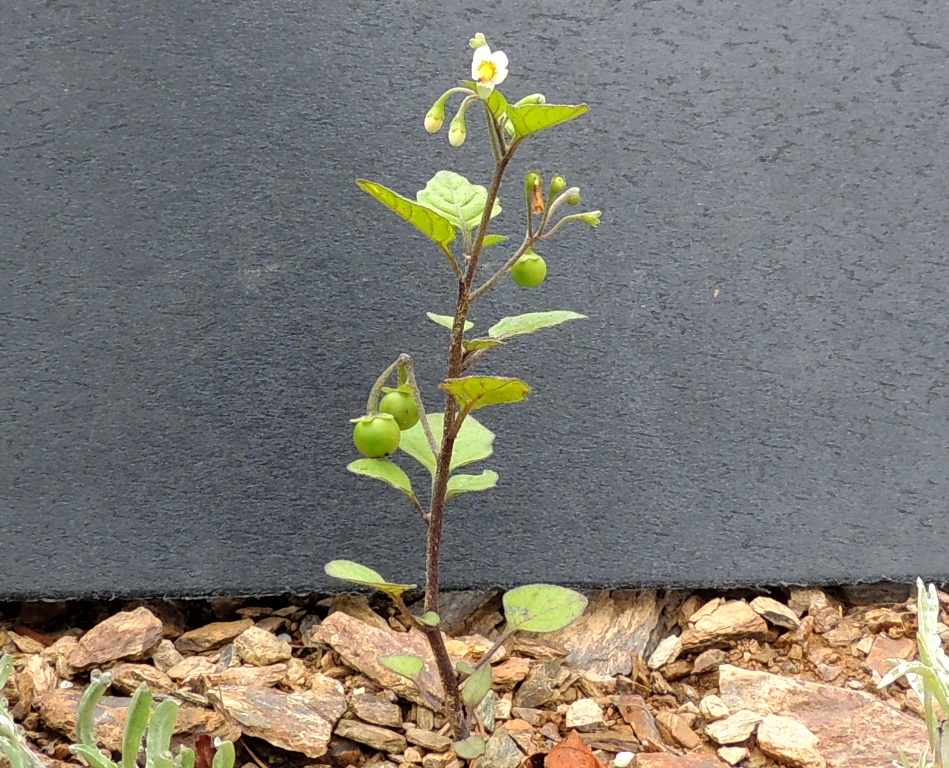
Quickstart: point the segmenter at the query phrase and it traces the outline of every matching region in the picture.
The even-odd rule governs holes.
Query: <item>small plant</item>
[[[945,718],[949,712],[949,659],[943,649],[938,629],[939,604],[935,586],[931,583],[927,589],[921,579],[917,579],[917,642],[919,661],[900,661],[883,677],[877,687],[885,687],[904,677],[923,704],[929,742],[929,750],[924,750],[917,763],[917,768],[949,768],[949,729]],[[909,760],[901,751],[901,759],[905,768],[913,768]]]
[[[195,750],[182,746],[176,755],[172,756],[170,745],[180,705],[174,699],[165,699],[152,709],[153,697],[146,683],[142,683],[133,695],[126,718],[120,763],[114,762],[99,751],[94,732],[95,708],[111,682],[111,677],[107,672],[92,680],[81,698],[78,709],[76,730],[78,743],[69,748],[92,768],[138,768],[143,739],[145,737],[144,768],[194,768],[196,759]],[[232,741],[223,741],[218,744],[211,768],[234,768],[235,750]]]
[[[431,703],[445,713],[454,737],[456,754],[469,760],[483,753],[485,741],[471,730],[476,709],[492,687],[490,658],[513,632],[551,632],[566,626],[582,615],[587,599],[575,591],[552,585],[526,585],[505,593],[503,601],[508,627],[496,644],[476,665],[452,664],[439,628],[440,565],[443,528],[447,502],[461,494],[495,488],[499,475],[490,469],[471,475],[456,471],[491,456],[494,434],[471,415],[477,409],[524,400],[531,387],[517,378],[472,375],[470,371],[496,348],[518,337],[585,317],[570,311],[533,312],[500,319],[481,336],[468,335],[474,325],[468,319],[472,305],[509,274],[520,287],[535,288],[547,279],[548,265],[536,251],[563,227],[577,221],[598,226],[600,210],[559,216],[565,207],[580,203],[580,189],[568,186],[563,175],[554,175],[545,191],[541,173],[533,171],[525,176],[525,226],[522,241],[501,259],[491,261],[485,254],[509,238],[489,231],[501,211],[500,188],[514,154],[535,134],[585,114],[588,106],[547,104],[544,95],[532,94],[510,104],[497,88],[508,76],[508,57],[501,51],[492,52],[482,33],[468,42],[473,50],[472,79],[444,92],[425,116],[425,129],[434,134],[444,126],[447,101],[457,95],[463,100],[448,129],[448,141],[457,148],[467,139],[466,115],[472,107],[482,106],[496,166],[487,189],[456,173],[440,170],[412,200],[375,182],[360,179],[357,186],[423,232],[438,247],[458,287],[454,316],[427,313],[430,320],[450,331],[446,376],[439,386],[446,394],[444,413],[429,413],[424,405],[412,358],[403,353],[386,369],[371,388],[365,414],[354,420],[353,442],[364,457],[348,465],[351,472],[385,482],[407,496],[427,527],[424,614],[415,618],[404,603],[403,594],[416,586],[389,582],[372,569],[344,559],[326,564],[329,576],[387,593],[407,622],[424,634],[433,653],[446,701]],[[427,506],[418,498],[406,473],[387,457],[400,449],[431,473],[431,490]],[[424,663],[420,657],[399,655],[380,659],[389,669],[417,682]],[[395,376],[395,387],[386,385]]]
[[[15,722],[12,714],[9,709],[7,699],[0,694],[0,753],[8,759],[12,768],[45,768],[44,764],[33,752],[28,746],[22,730]],[[0,692],[4,688],[13,670],[13,657],[5,653],[0,659]]]

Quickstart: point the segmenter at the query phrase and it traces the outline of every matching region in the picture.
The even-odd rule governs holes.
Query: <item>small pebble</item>
[[[613,761],[613,765],[617,768],[627,768],[632,762],[635,756],[633,752],[626,751],[617,753]]]

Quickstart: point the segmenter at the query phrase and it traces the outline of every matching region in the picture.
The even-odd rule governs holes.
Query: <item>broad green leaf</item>
[[[487,200],[487,188],[473,184],[461,175],[448,171],[439,171],[417,195],[418,203],[436,212],[442,219],[450,222],[455,226],[470,231],[476,228],[480,223]],[[497,216],[502,210],[496,198],[490,218]]]
[[[111,683],[111,673],[105,673],[92,680],[81,697],[77,712],[76,728],[78,743],[97,748],[94,730],[95,710],[99,701]]]
[[[233,768],[235,761],[235,748],[233,742],[226,740],[217,745],[211,768]]]
[[[486,235],[483,242],[483,247],[485,248],[493,245],[502,243],[508,241],[509,237],[501,235]]]
[[[468,679],[464,681],[462,689],[462,697],[464,702],[468,707],[473,708],[477,706],[491,689],[493,682],[493,677],[491,667],[489,663],[485,663],[472,675]]]
[[[488,490],[496,486],[498,479],[498,474],[491,470],[485,470],[479,475],[456,474],[450,477],[448,482],[446,499],[450,499],[455,496],[464,493]]]
[[[434,314],[436,313],[427,312],[426,314],[428,318],[437,324],[452,331],[454,320],[453,316]],[[464,331],[466,332],[474,326],[474,322],[465,320]]]
[[[324,566],[325,573],[331,577],[352,583],[370,587],[385,593],[398,595],[415,588],[418,585],[392,583],[387,581],[376,571],[353,561],[345,560],[334,560]]]
[[[6,757],[9,762],[10,768],[35,768],[30,759],[31,755],[24,746],[13,738],[6,736],[0,731],[0,754]],[[45,768],[45,764],[36,759],[36,768]],[[114,765],[109,761],[112,768]]]
[[[487,100],[488,108],[497,119],[501,119],[505,114],[509,108],[507,100],[499,90],[494,88]],[[472,81],[461,81],[464,86],[476,91],[478,86]]]
[[[587,112],[589,108],[587,104],[571,105],[539,104],[527,104],[516,107],[508,107],[507,114],[519,137],[525,137],[543,130],[573,119]]]
[[[476,735],[472,735],[461,741],[453,742],[452,746],[457,756],[465,760],[473,760],[481,756],[485,751],[485,740],[481,737]]]
[[[69,747],[70,751],[84,759],[91,768],[117,768],[116,764],[104,756],[96,747],[86,744],[76,744]]]
[[[360,459],[348,464],[347,469],[355,474],[368,477],[382,481],[401,491],[411,498],[415,498],[410,479],[400,467],[392,462],[384,459]]]
[[[428,611],[418,618],[425,626],[436,627],[440,624],[440,618],[436,612]]]
[[[506,340],[517,336],[524,335],[555,326],[571,320],[586,319],[585,315],[570,311],[552,311],[528,313],[504,318],[489,329],[488,336],[493,339]]]
[[[473,417],[469,415],[465,420],[456,438],[450,466],[451,471],[492,456],[494,433],[482,425]],[[401,433],[400,448],[425,467],[434,476],[436,469],[436,460],[420,423]],[[428,414],[429,422],[436,441],[440,446],[443,436],[444,413]]]
[[[182,746],[174,759],[174,768],[194,768],[196,759],[196,754],[194,750],[187,747]]]
[[[422,205],[391,190],[379,184],[366,180],[361,179],[356,181],[359,187],[412,224],[434,241],[446,246],[455,238],[455,232],[451,222],[428,206]]]
[[[422,658],[414,655],[406,654],[395,654],[391,655],[383,656],[378,659],[380,664],[395,673],[414,681],[417,680],[424,666],[424,662]]]
[[[475,667],[470,663],[464,660],[460,660],[456,662],[456,669],[460,674],[468,676],[472,675],[475,671]]]
[[[469,376],[445,381],[438,386],[452,395],[463,410],[471,411],[492,405],[519,402],[524,400],[530,388],[526,383],[518,379],[502,377],[478,376]]]
[[[123,735],[122,754],[122,768],[136,768],[144,734],[148,725],[153,698],[147,684],[143,682],[134,693],[126,717],[126,722]]]
[[[466,341],[464,345],[467,350],[472,351],[494,347],[503,344],[502,340],[479,338],[470,341]]]
[[[516,588],[505,593],[502,599],[505,615],[509,629],[522,631],[543,633],[556,631],[575,621],[583,612],[587,604],[587,598],[582,594],[560,586],[543,584],[532,584]]]

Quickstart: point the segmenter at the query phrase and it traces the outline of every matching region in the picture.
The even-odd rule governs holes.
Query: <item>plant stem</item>
[[[463,704],[457,678],[445,645],[440,629],[436,627],[425,627],[423,631],[435,658],[439,676],[445,690],[446,698],[445,712],[456,742],[465,739],[469,734],[468,726],[464,713]]]

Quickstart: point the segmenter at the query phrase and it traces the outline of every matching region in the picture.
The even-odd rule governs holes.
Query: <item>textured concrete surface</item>
[[[498,491],[457,500],[448,527],[446,582],[454,586],[547,580],[576,585],[714,585],[949,577],[947,522],[949,307],[949,121],[947,111],[949,9],[936,2],[694,3],[529,2],[488,4],[190,0],[84,3],[6,0],[0,32],[0,423],[0,597],[281,592],[324,588],[323,562],[336,556],[363,560],[396,579],[420,579],[424,547],[418,517],[394,491],[349,475],[350,427],[376,374],[402,350],[416,353],[433,399],[445,337],[423,312],[451,312],[454,288],[437,252],[353,185],[365,176],[412,194],[443,166],[486,182],[488,148],[473,118],[468,145],[458,151],[420,127],[431,101],[469,69],[468,37],[480,30],[511,56],[510,97],[543,90],[551,101],[588,101],[591,114],[526,146],[514,168],[501,231],[516,234],[523,171],[564,172],[606,216],[598,231],[576,228],[545,249],[551,277],[540,291],[501,287],[472,318],[484,329],[504,314],[554,308],[586,311],[591,319],[512,344],[481,370],[523,376],[535,389],[527,404],[484,412],[483,421],[497,431]]]

